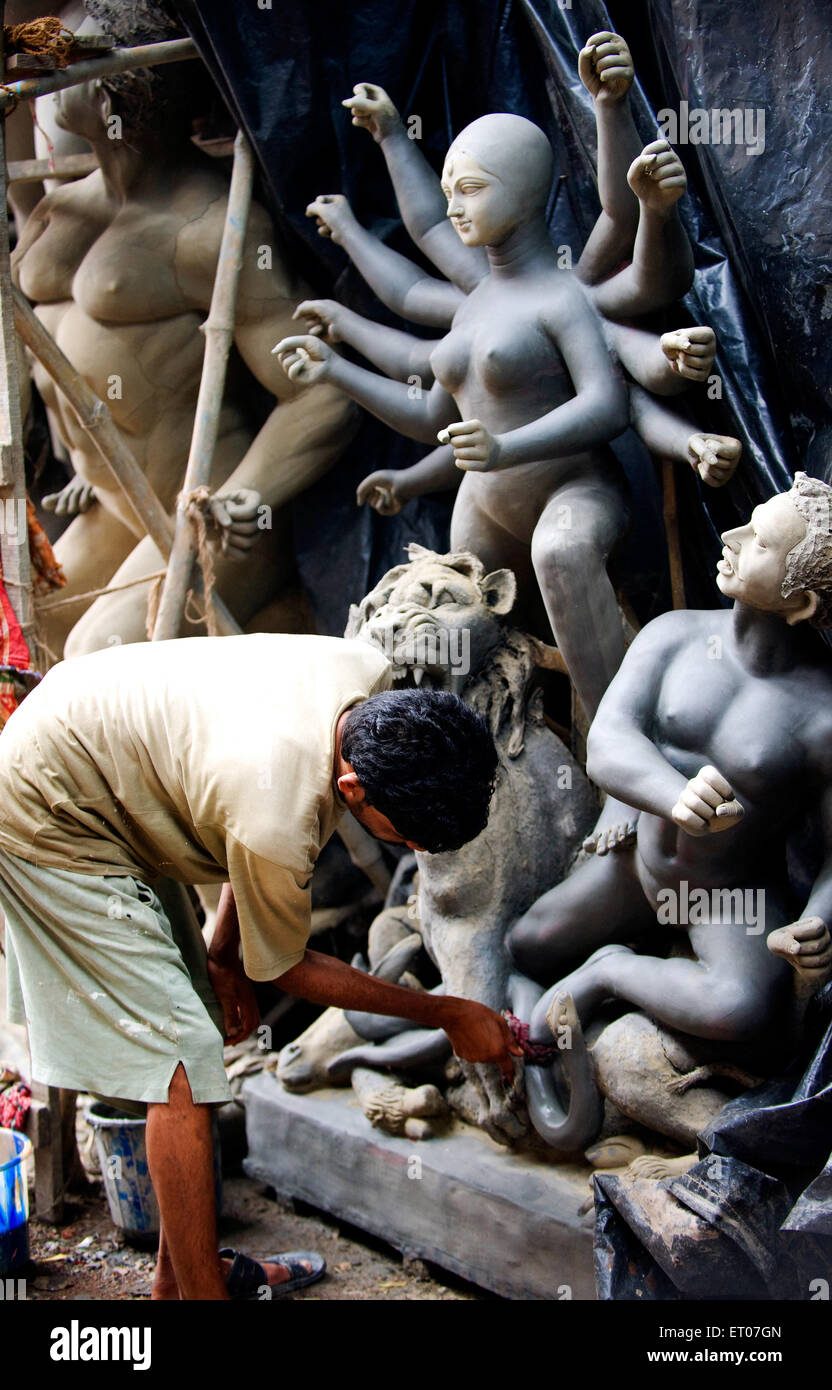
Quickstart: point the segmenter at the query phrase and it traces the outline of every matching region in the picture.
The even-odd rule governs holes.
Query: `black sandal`
[[[233,1261],[225,1283],[231,1299],[244,1300],[267,1300],[283,1296],[313,1283],[322,1278],[326,1270],[325,1258],[315,1252],[297,1251],[266,1256],[263,1262],[279,1264],[289,1271],[290,1278],[282,1283],[270,1285],[263,1264],[242,1253],[230,1248],[219,1250],[220,1257]],[[311,1270],[306,1269],[303,1262],[313,1265]]]

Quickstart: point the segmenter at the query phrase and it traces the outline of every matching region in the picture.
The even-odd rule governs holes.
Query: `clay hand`
[[[707,485],[713,487],[720,487],[726,484],[734,474],[742,453],[742,446],[739,440],[727,436],[694,434],[688,441],[688,457],[691,465]]]
[[[445,1002],[453,1012],[452,1020],[443,1025],[455,1055],[461,1060],[473,1063],[494,1064],[508,1081],[514,1083],[515,1075],[514,1057],[522,1057],[522,1050],[514,1038],[505,1019],[487,1006],[473,1001],[448,997]]]
[[[334,243],[341,245],[343,233],[347,227],[355,222],[351,207],[346,197],[340,193],[329,195],[319,195],[306,207],[306,216],[316,219],[319,235],[332,239]]]
[[[499,442],[479,420],[469,420],[452,424],[438,433],[437,438],[440,444],[450,444],[453,449],[456,466],[464,470],[487,472],[497,468],[501,452]]]
[[[696,326],[665,333],[661,336],[661,348],[672,369],[683,377],[692,381],[702,382],[706,381],[714,361],[716,348],[716,339],[713,330],[706,326]]]
[[[257,1025],[260,1017],[253,986],[239,964],[229,966],[218,962],[209,955],[207,961],[208,976],[212,988],[223,1011],[225,1044],[235,1044],[247,1038]]]
[[[596,101],[612,104],[620,102],[626,97],[634,78],[634,67],[628,46],[622,37],[609,31],[600,31],[590,37],[579,54],[578,71],[583,84]]]
[[[744,810],[736,799],[728,781],[712,766],[704,766],[687,784],[671,812],[673,822],[691,836],[698,837],[727,830],[737,825],[744,815]]]
[[[293,320],[306,320],[306,332],[313,336],[319,336],[329,343],[335,343],[341,340],[339,321],[347,312],[344,307],[332,299],[302,301],[293,313]]]
[[[627,177],[630,188],[645,206],[658,213],[668,213],[685,191],[687,183],[683,166],[678,156],[665,139],[658,139],[646,146],[630,167]]]
[[[407,500],[400,490],[399,474],[394,470],[380,470],[369,475],[358,485],[356,497],[359,505],[368,504],[382,516],[392,516],[399,513]]]
[[[334,355],[331,348],[318,337],[307,335],[289,337],[282,340],[272,349],[272,353],[278,356],[281,365],[290,380],[305,386],[324,380],[329,375]]]
[[[832,972],[832,938],[826,924],[820,917],[812,916],[773,931],[768,935],[766,944],[771,953],[786,959],[794,967],[803,983],[808,986],[807,993],[821,987]]]
[[[483,1129],[497,1142],[505,1144],[522,1137],[527,1131],[523,1081],[523,1061],[519,1058],[513,1058],[513,1074],[510,1087],[507,1076],[503,1077],[496,1065],[460,1061],[461,1072],[467,1081],[476,1107],[476,1124]]]
[[[372,135],[374,140],[379,144],[400,125],[399,113],[386,92],[378,85],[367,83],[358,83],[353,88],[354,95],[340,103],[351,112],[353,125],[368,130]]]
[[[259,530],[258,514],[261,503],[261,494],[253,489],[239,489],[232,493],[216,495],[211,498],[209,504],[210,512],[219,529],[219,547],[223,555],[235,560],[245,559],[256,541]]]
[[[44,496],[42,500],[42,505],[46,511],[54,511],[56,515],[72,516],[86,512],[97,499],[93,487],[78,476],[74,476],[61,491]]]

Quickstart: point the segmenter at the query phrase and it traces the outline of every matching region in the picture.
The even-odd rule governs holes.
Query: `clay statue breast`
[[[437,380],[450,395],[455,396],[465,382],[470,364],[472,348],[472,335],[470,331],[460,328],[452,328],[448,334],[434,349],[430,357],[430,363]]]

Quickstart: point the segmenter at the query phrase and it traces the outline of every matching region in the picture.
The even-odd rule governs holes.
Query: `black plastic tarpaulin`
[[[685,305],[692,322],[709,322],[718,334],[722,401],[696,396],[696,420],[704,429],[739,435],[746,453],[740,471],[725,493],[713,493],[680,469],[682,539],[690,602],[719,603],[712,579],[719,530],[747,516],[752,505],[788,485],[796,467],[830,479],[829,318],[832,312],[829,148],[832,51],[827,0],[786,7],[774,0],[610,0],[609,6],[589,0],[399,0],[356,0],[265,0],[233,6],[225,0],[178,0],[177,10],[256,150],[272,207],[294,256],[318,294],[336,294],[378,319],[388,318],[335,248],[304,217],[305,206],[320,192],[345,192],[364,224],[411,256],[378,149],[366,134],[353,128],[340,103],[362,79],[381,83],[404,113],[420,115],[423,150],[438,170],[450,140],[466,123],[489,110],[515,111],[541,123],[553,143],[562,189],[551,216],[552,237],[579,250],[597,215],[592,104],[577,76],[577,52],[592,31],[613,27],[633,48],[638,81],[631,100],[645,143],[669,126],[659,113],[675,112],[677,146],[690,180],[682,212],[696,250],[696,281]],[[335,472],[309,491],[295,509],[301,568],[324,626],[340,632],[348,598],[362,594],[412,537],[434,545],[445,536],[448,507],[434,500],[411,503],[397,519],[383,521],[354,505],[354,485],[367,470],[412,462],[420,450],[369,420]],[[635,496],[636,528],[620,564],[643,620],[668,605],[659,497],[652,464],[630,434],[616,446]],[[724,111],[744,116],[727,141],[712,114]]]
[[[411,257],[380,153],[366,133],[354,130],[340,103],[360,80],[382,84],[405,116],[420,116],[422,149],[437,170],[455,133],[478,115],[503,110],[525,115],[545,128],[555,150],[559,192],[549,214],[553,240],[579,252],[597,216],[592,104],[577,76],[577,52],[591,33],[609,27],[624,35],[633,51],[638,79],[631,100],[644,143],[666,132],[688,170],[689,193],[679,208],[695,249],[696,278],[682,312],[717,331],[722,399],[696,395],[696,425],[740,437],[746,454],[736,478],[721,493],[702,488],[692,472],[678,472],[682,540],[689,602],[713,607],[722,601],[712,581],[720,531],[747,518],[752,506],[788,486],[797,467],[832,483],[830,360],[832,190],[827,153],[832,131],[832,41],[828,0],[783,7],[780,0],[573,0],[361,0],[349,5],[323,0],[255,0],[243,6],[220,0],[177,0],[177,10],[258,155],[266,195],[291,255],[318,294],[329,294],[382,321],[391,321],[337,248],[319,237],[303,211],[318,193],[345,192],[363,224]],[[598,1178],[598,1268],[601,1297],[809,1297],[812,1268],[829,1277],[832,1216],[830,1032],[824,1024],[807,1054],[784,1077],[733,1102],[704,1138],[704,1159],[691,1173],[660,1185]],[[341,632],[349,601],[360,598],[412,539],[445,548],[448,506],[431,498],[412,504],[388,521],[354,505],[354,484],[372,468],[404,466],[424,452],[368,418],[336,469],[295,502],[298,561],[324,630]],[[620,563],[643,621],[669,606],[660,496],[653,461],[630,433],[614,445],[636,498],[634,531]]]
[[[683,1176],[658,1182],[609,1175],[596,1177],[596,1273],[599,1296],[604,1299],[755,1299],[827,1300],[832,1280],[832,985],[815,1004],[803,1053],[781,1075],[731,1101],[700,1137],[701,1161]]]

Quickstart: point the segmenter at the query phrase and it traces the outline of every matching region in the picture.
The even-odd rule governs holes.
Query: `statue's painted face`
[[[452,147],[446,159],[442,175],[442,189],[448,202],[447,215],[464,244],[470,246],[499,246],[515,228],[519,220],[516,202],[505,182],[495,175],[484,170],[473,157]]]
[[[723,556],[717,566],[717,585],[725,596],[766,612],[787,614],[800,607],[804,600],[799,592],[785,599],[781,593],[788,553],[806,536],[806,522],[786,494],[780,494],[754,509],[748,524],[722,534]]]

